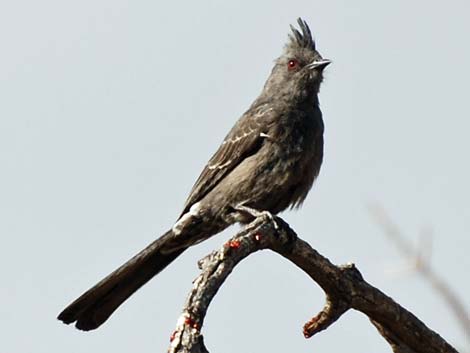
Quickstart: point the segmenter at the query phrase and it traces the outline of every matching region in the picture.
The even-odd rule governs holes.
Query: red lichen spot
[[[311,336],[308,331],[304,330],[303,333],[304,337],[308,339],[308,338],[312,337]]]
[[[260,235],[262,234],[258,233],[254,235],[254,239],[257,241],[260,241],[262,236]]]
[[[187,318],[186,316],[184,323],[188,326],[194,329],[199,330],[200,327],[198,323],[192,318],[188,316]]]
[[[303,328],[303,334],[305,338],[309,338],[313,336],[317,331],[319,319],[320,319],[318,315],[314,317],[305,324]]]
[[[170,342],[172,342],[175,338],[177,331],[174,331],[170,336]]]
[[[239,240],[231,240],[228,242],[228,246],[233,249],[238,249],[240,247],[241,243]]]

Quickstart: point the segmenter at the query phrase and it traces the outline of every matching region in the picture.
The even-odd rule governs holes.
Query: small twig
[[[349,303],[346,303],[339,299],[335,300],[326,295],[326,302],[323,309],[320,313],[315,316],[304,325],[303,332],[305,337],[309,338],[319,332],[328,328],[332,324],[339,319],[340,316],[350,309]]]
[[[369,210],[373,218],[383,229],[385,234],[397,247],[402,254],[407,257],[415,260],[415,265],[414,269],[420,274],[428,280],[435,289],[444,299],[449,306],[464,332],[466,339],[469,340],[470,336],[470,314],[466,309],[463,303],[458,296],[445,281],[445,280],[436,273],[432,267],[428,256],[419,249],[415,248],[402,234],[401,230],[391,219],[391,218],[380,204],[369,205]],[[430,254],[430,249],[427,249],[427,253]]]
[[[273,222],[264,223],[263,219],[257,219],[246,228],[236,235],[220,249],[199,262],[202,272],[196,279],[184,306],[183,312],[177,324],[176,330],[172,335],[169,353],[207,353],[201,332],[204,318],[211,301],[227,277],[238,263],[253,252],[264,249],[270,249],[288,259],[307,273],[325,291],[327,299],[324,309],[304,326],[304,333],[307,338],[327,328],[349,309],[355,309],[367,315],[383,337],[389,342],[395,353],[457,353],[457,351],[436,333],[429,329],[415,316],[376,288],[367,283],[354,265],[336,266],[313,249],[296,235],[282,219],[275,217],[278,229],[274,229]]]

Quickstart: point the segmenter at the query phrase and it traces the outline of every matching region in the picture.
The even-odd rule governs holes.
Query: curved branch
[[[174,332],[171,337],[170,353],[184,352],[199,353],[209,353],[204,345],[201,330],[206,313],[212,299],[227,277],[238,263],[253,252],[264,249],[269,249],[288,259],[307,273],[326,292],[326,303],[322,311],[304,325],[304,336],[308,338],[327,328],[337,320],[349,309],[354,309],[367,315],[380,334],[386,339],[395,353],[458,353],[455,349],[436,333],[427,327],[415,316],[382,292],[366,282],[353,264],[336,266],[312,248],[304,241],[298,238],[294,231],[280,217],[275,217],[275,223],[267,217],[259,217],[225,244],[221,249],[210,254],[199,262],[202,273],[196,278]]]

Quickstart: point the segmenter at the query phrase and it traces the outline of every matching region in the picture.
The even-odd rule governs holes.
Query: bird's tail
[[[105,322],[116,309],[129,297],[138,289],[161,271],[181,254],[187,248],[161,251],[166,242],[173,237],[173,232],[170,230],[139,253],[83,294],[60,313],[58,319],[67,324],[76,322],[75,326],[79,329],[87,331],[95,329]]]

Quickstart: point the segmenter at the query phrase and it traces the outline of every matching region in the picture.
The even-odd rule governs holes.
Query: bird
[[[87,331],[95,329],[102,325],[125,300],[157,274],[165,268],[188,248],[205,240],[235,223],[247,224],[263,213],[272,216],[288,208],[297,208],[302,204],[319,173],[323,158],[324,140],[324,124],[318,96],[324,68],[332,62],[322,57],[318,51],[308,24],[298,17],[298,29],[291,25],[291,30],[280,57],[275,60],[272,70],[264,85],[260,94],[228,133],[218,149],[210,159],[192,188],[181,212],[172,228],[75,300],[58,315],[58,319],[67,324],[75,323],[77,329]]]

